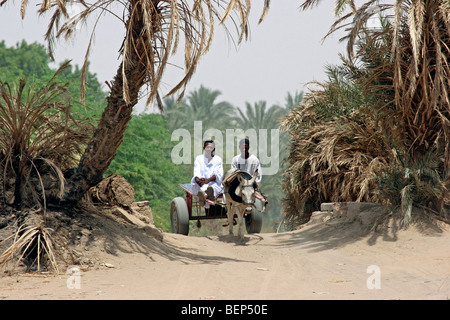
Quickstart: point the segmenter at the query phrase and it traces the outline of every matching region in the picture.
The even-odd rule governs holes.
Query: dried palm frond
[[[377,178],[388,165],[389,161],[384,139],[367,109],[362,108],[348,116],[317,124],[297,132],[290,131],[293,141],[288,159],[290,166],[284,173],[283,188],[287,195],[285,214],[286,218],[294,224],[308,221],[310,214],[319,208],[321,202],[356,201],[382,202],[376,190]],[[285,129],[290,123],[299,123],[302,119],[292,120],[291,118],[299,115],[294,113],[287,117],[283,123]],[[307,117],[314,118],[311,113]]]
[[[372,81],[367,81],[368,90],[374,91],[374,83],[379,94],[380,106],[394,108],[401,116],[397,119],[405,133],[405,140],[411,156],[416,153],[424,154],[435,147],[444,147],[445,168],[450,168],[450,100],[449,96],[450,84],[448,80],[450,76],[450,7],[449,1],[431,0],[411,1],[407,0],[395,1],[391,4],[382,4],[375,0],[366,1],[357,8],[353,7],[348,13],[340,15],[330,29],[328,36],[340,28],[349,31],[342,40],[346,40],[349,57],[359,58],[363,55],[368,56],[367,47],[360,48],[355,54],[354,50],[360,39],[368,34],[368,22],[381,15],[388,24],[375,27],[370,31],[372,43],[389,41],[371,53],[371,60],[383,62],[372,67]],[[321,1],[315,0],[305,0],[302,9],[307,9]],[[354,1],[337,1],[335,6],[350,4]],[[383,97],[383,91],[394,93]]]
[[[28,269],[35,267],[38,272],[42,271],[42,267],[51,268],[55,273],[59,272],[55,251],[60,250],[55,247],[55,242],[51,235],[52,230],[41,226],[31,226],[25,227],[22,225],[15,233],[0,243],[0,247],[12,238],[13,242],[0,256],[0,267],[4,267],[9,263],[13,263],[13,269],[17,267],[19,263],[23,262],[24,260],[28,260]]]
[[[98,0],[90,4],[83,1],[63,0],[53,3],[49,0],[44,0],[39,10],[40,15],[51,12],[51,18],[45,37],[48,43],[48,50],[53,59],[54,44],[56,39],[62,36],[66,38],[73,36],[75,27],[80,23],[87,22],[94,12],[99,13],[95,21],[86,53],[82,70],[81,97],[84,102],[85,75],[87,70],[87,62],[91,49],[96,26],[105,13],[111,14],[124,24],[126,31],[121,50],[123,77],[123,95],[126,102],[130,103],[131,97],[129,93],[130,86],[140,87],[145,84],[149,86],[147,104],[154,100],[160,101],[158,89],[170,56],[177,52],[179,42],[184,37],[184,65],[185,73],[181,80],[166,95],[170,95],[181,90],[180,98],[183,94],[187,83],[191,78],[201,57],[209,50],[213,37],[216,23],[224,24],[225,20],[231,20],[238,32],[238,43],[248,37],[248,21],[251,5],[251,0],[134,0],[125,2],[116,0]],[[139,70],[143,70],[140,74],[140,78],[137,82],[129,83],[127,71],[131,65]],[[68,7],[75,4],[82,8],[79,13],[71,18],[68,13]],[[267,13],[270,1],[265,0],[261,21]],[[22,19],[29,1],[22,0],[21,4]],[[139,56],[139,61],[135,62],[129,58],[136,52]]]
[[[327,83],[318,90],[307,96],[309,102],[300,109],[292,112],[285,125],[294,138],[291,155],[299,161],[302,146],[307,148],[304,164],[311,165],[322,176],[336,168],[337,158],[349,159],[342,155],[353,147],[346,148],[339,136],[343,131],[338,127],[353,126],[350,136],[355,138],[358,131],[365,131],[372,127],[376,131],[364,133],[361,137],[372,135],[380,139],[380,145],[384,146],[384,164],[376,171],[378,175],[375,191],[379,201],[400,205],[404,216],[404,223],[410,221],[414,205],[426,208],[441,218],[446,219],[449,206],[450,132],[450,81],[450,4],[446,1],[431,0],[395,1],[391,4],[381,4],[375,0],[366,1],[357,8],[352,1],[336,1],[338,16],[328,35],[344,27],[349,33],[341,40],[347,40],[348,57],[343,64],[350,67],[355,88],[359,88],[361,95],[369,108],[374,127],[366,121],[357,123],[352,120],[347,124],[336,119],[325,128],[321,110],[327,114],[332,107],[340,108],[339,95],[330,95],[334,84]],[[333,194],[324,187],[327,179],[308,181],[308,172],[295,175],[295,171],[288,173],[287,187],[292,189],[289,210],[297,210],[300,202],[292,199],[306,189],[311,197],[316,196],[306,186],[313,188],[321,187],[319,196]],[[320,0],[305,0],[301,8],[306,9],[318,4]],[[314,138],[316,149],[308,149],[304,142],[309,136]],[[380,15],[378,26],[368,28],[368,21]],[[324,159],[322,171],[318,170],[319,159]],[[346,13],[341,10],[348,4],[351,10]],[[370,158],[373,154],[367,149],[364,157]],[[352,176],[350,166],[342,169]],[[330,157],[330,150],[338,151]],[[325,141],[331,145],[326,146],[320,144]],[[370,190],[367,184],[361,190]],[[331,190],[340,188],[336,183]],[[398,158],[407,159],[399,162]],[[337,149],[338,145],[344,148]]]

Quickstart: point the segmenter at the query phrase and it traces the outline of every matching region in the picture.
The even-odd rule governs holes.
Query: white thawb
[[[193,194],[197,195],[199,190],[202,189],[204,192],[208,186],[212,186],[214,193],[215,198],[223,189],[222,183],[223,173],[223,168],[222,159],[216,155],[209,160],[203,153],[195,158],[194,167],[194,174],[191,182]],[[213,176],[214,174],[217,179],[206,184],[201,187],[195,182],[195,177],[204,178],[209,178]]]

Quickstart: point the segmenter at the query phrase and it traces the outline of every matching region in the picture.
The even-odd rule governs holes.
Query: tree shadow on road
[[[219,252],[215,255],[204,253],[201,249],[203,244],[195,245],[195,240],[205,240],[204,238],[190,237],[172,234],[166,234],[159,229],[150,226],[146,227],[140,227],[124,222],[119,221],[115,218],[101,214],[91,214],[81,219],[84,221],[76,223],[72,220],[70,226],[70,247],[85,247],[84,255],[97,260],[101,255],[105,256],[109,255],[120,256],[127,260],[127,254],[141,254],[147,256],[150,260],[154,261],[160,257],[173,261],[178,261],[184,264],[190,264],[194,263],[205,264],[218,264],[229,261],[245,261],[222,256]]]
[[[376,245],[378,241],[395,242],[398,240],[399,233],[407,228],[414,228],[425,236],[439,236],[442,232],[442,224],[436,220],[417,212],[412,222],[407,226],[403,226],[401,216],[392,212],[388,212],[388,214],[381,215],[370,224],[363,224],[358,220],[348,222],[343,219],[336,219],[321,223],[306,225],[295,231],[278,234],[274,237],[278,240],[277,245],[290,247],[297,246],[308,249],[314,252],[339,248],[364,239],[370,246]]]

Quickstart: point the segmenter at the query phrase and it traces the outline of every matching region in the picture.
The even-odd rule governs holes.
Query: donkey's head
[[[245,179],[242,175],[238,175],[239,186],[236,188],[236,192],[242,199],[242,203],[248,206],[254,206],[255,200],[255,189],[254,184],[255,180],[258,175],[258,172],[256,171],[253,176],[250,180]]]

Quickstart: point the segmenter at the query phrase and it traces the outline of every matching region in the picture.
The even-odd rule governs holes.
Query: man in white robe
[[[239,144],[239,148],[241,153],[232,158],[232,162],[231,167],[237,169],[245,171],[252,176],[258,170],[258,175],[255,181],[260,184],[262,176],[261,164],[258,158],[254,155],[249,153],[249,139],[242,139]]]
[[[214,154],[215,146],[213,140],[207,140],[204,144],[204,153],[195,158],[193,178],[191,180],[193,194],[198,195],[199,199],[200,205],[204,205],[206,198],[213,201],[217,198],[218,194],[222,192],[223,188],[222,182],[223,174],[223,166],[222,159],[218,156]]]
[[[258,189],[258,185],[259,185],[261,181],[262,175],[261,165],[259,159],[254,155],[249,153],[249,139],[242,139],[239,143],[239,148],[241,153],[232,158],[231,169],[241,170],[247,172],[252,176],[255,172],[259,173],[255,180],[256,184],[256,192],[259,196],[257,200],[261,202],[262,211],[264,211],[267,204],[268,204],[266,196]],[[225,227],[229,225],[228,220],[223,226]]]

